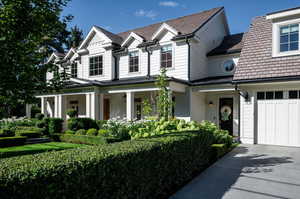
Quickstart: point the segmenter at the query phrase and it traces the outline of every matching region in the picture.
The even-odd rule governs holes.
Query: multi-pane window
[[[90,57],[89,62],[89,75],[92,76],[102,75],[103,73],[103,56],[97,56],[93,57]]]
[[[168,68],[172,67],[172,45],[165,45],[167,46],[163,46],[161,49],[161,67]]]
[[[289,99],[300,99],[300,91],[296,90],[293,90],[289,91]]]
[[[268,91],[266,92],[258,92],[257,95],[257,100],[269,100],[278,99],[282,99],[284,98],[283,91]]]
[[[71,64],[71,77],[73,78],[77,78],[77,62],[75,62]]]
[[[293,24],[289,25],[280,27],[280,52],[284,52],[298,50],[299,48],[299,25],[297,24]]]
[[[130,52],[129,55],[129,72],[138,72],[139,70],[139,55],[138,51],[133,51],[135,52]]]

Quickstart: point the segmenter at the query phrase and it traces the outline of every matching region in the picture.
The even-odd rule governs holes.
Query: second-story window
[[[172,45],[165,45],[167,46],[163,46],[161,49],[161,67],[168,68],[172,67]]]
[[[290,24],[292,25],[281,26],[280,29],[280,52],[285,52],[290,51],[299,50],[299,25],[297,24]]]
[[[71,77],[73,78],[77,78],[77,70],[78,72],[77,66],[77,62],[73,62],[71,65]]]
[[[139,58],[138,51],[133,51],[135,52],[130,52],[129,55],[129,72],[138,72],[139,70]]]
[[[102,75],[103,73],[103,56],[97,56],[93,57],[90,57],[89,62],[89,75],[92,76]]]

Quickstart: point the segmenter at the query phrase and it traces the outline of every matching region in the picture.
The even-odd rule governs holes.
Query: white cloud
[[[160,6],[171,7],[176,7],[180,4],[174,1],[162,1],[160,2],[159,3]]]
[[[155,19],[155,18],[157,15],[157,13],[151,10],[148,11],[143,9],[141,9],[139,10],[134,13],[136,15],[134,16],[142,17],[146,17],[151,19]]]

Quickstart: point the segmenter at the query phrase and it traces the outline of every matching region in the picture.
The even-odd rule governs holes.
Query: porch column
[[[91,117],[91,95],[92,94],[88,93],[86,95],[86,117]]]
[[[42,97],[41,98],[41,113],[45,115],[46,117],[47,113],[47,108],[46,104],[47,100],[46,99],[48,98]]]
[[[60,95],[61,104],[60,111],[60,117],[65,120],[66,120],[67,116],[66,118],[67,114],[66,115],[67,107],[67,96]]]
[[[31,118],[31,111],[32,105],[30,104],[26,104],[26,116],[27,118]]]
[[[134,93],[132,92],[127,92],[126,95],[126,108],[127,120],[129,121],[133,120],[134,116]]]
[[[54,101],[55,111],[54,109],[55,114],[54,112],[54,117],[58,118],[62,118],[62,95],[56,95]]]
[[[99,100],[99,104],[98,102],[99,107],[98,111],[99,109],[99,115],[98,113],[99,117],[99,120],[103,120],[104,118],[104,94],[100,93],[98,98]]]
[[[91,100],[91,118],[97,120],[101,119],[100,118],[100,111],[101,113],[100,104],[100,94],[93,92],[95,93],[91,93],[90,95],[91,97],[90,102]]]

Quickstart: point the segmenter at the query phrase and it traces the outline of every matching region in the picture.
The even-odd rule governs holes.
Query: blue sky
[[[264,15],[267,13],[284,9],[300,6],[300,0],[72,0],[64,10],[63,15],[72,14],[74,17],[73,21],[71,25],[77,25],[82,29],[83,29],[85,36],[93,25],[98,25],[112,32],[116,33],[162,21],[169,19],[191,14],[216,7],[224,6],[231,32],[232,33],[237,33],[247,31],[252,18],[256,16]]]

